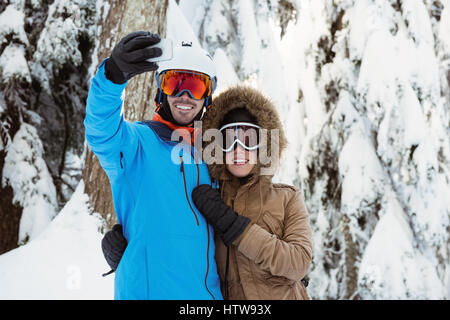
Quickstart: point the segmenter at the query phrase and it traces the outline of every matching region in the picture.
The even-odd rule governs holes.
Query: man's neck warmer
[[[195,128],[194,127],[182,126],[175,125],[175,124],[162,118],[162,116],[158,113],[156,113],[153,118],[152,120],[155,121],[162,123],[166,125],[171,129],[175,131],[176,130],[178,130],[179,136],[180,136],[184,139],[183,140],[192,145],[194,145],[195,139],[198,134],[199,134],[200,130],[195,130]]]

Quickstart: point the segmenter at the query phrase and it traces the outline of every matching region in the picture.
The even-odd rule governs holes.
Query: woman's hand
[[[219,232],[224,243],[227,246],[231,245],[242,233],[251,220],[246,217],[238,215],[234,210],[225,204],[217,190],[206,184],[195,187],[192,193],[192,198],[194,203],[198,209],[215,230]]]

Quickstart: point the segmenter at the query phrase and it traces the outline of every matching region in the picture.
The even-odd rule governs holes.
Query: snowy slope
[[[102,278],[103,273],[109,271],[109,267],[102,256],[101,245],[103,222],[99,215],[89,213],[88,197],[84,192],[84,183],[81,181],[71,199],[63,209],[40,235],[25,245],[0,256],[0,299],[113,299],[114,274]]]

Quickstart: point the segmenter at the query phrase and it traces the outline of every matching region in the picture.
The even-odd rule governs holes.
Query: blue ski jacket
[[[120,85],[113,83],[104,76],[104,60],[92,80],[87,100],[86,115],[84,122],[87,142],[98,158],[110,181],[118,222],[122,225],[128,245],[115,274],[115,299],[174,299],[197,300],[222,299],[218,274],[214,257],[215,249],[213,230],[192,202],[191,195],[192,189],[199,184],[212,184],[205,162],[196,163],[193,155],[195,151],[192,146],[170,140],[172,130],[162,123],[153,121],[131,123],[125,120],[121,112],[123,101],[121,96],[126,84]]]

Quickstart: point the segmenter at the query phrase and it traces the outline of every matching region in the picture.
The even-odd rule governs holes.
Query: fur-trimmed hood
[[[283,128],[276,108],[272,101],[264,95],[258,90],[248,86],[239,85],[229,88],[213,98],[212,105],[206,113],[202,125],[203,132],[209,129],[218,129],[226,114],[233,109],[242,108],[246,108],[256,119],[260,127],[267,130],[267,143],[261,143],[262,147],[259,149],[258,164],[255,168],[254,173],[272,176],[279,165],[279,160],[283,151],[286,147],[287,143]],[[222,179],[227,172],[226,168],[224,164],[208,164],[211,177],[215,179]],[[271,158],[276,159],[275,163],[262,163],[260,154],[264,154]],[[273,150],[278,149],[278,154],[271,155]],[[205,146],[215,142],[207,141]],[[267,171],[262,171],[264,167]],[[263,136],[262,142],[265,141]]]

